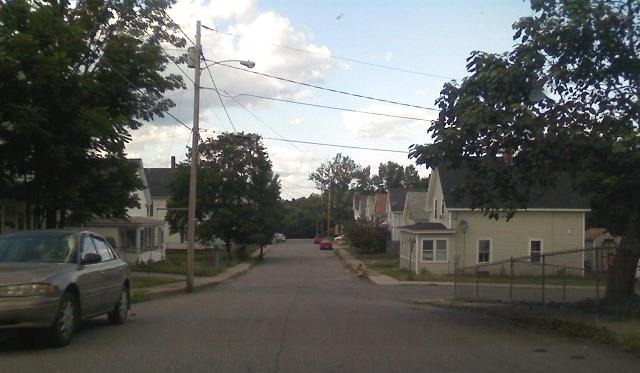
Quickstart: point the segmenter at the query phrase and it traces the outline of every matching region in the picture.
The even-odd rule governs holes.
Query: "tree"
[[[445,85],[437,102],[440,109],[439,117],[430,128],[435,142],[431,145],[414,145],[410,154],[421,164],[433,166],[447,160],[455,167],[465,163],[471,164],[474,175],[484,175],[469,181],[463,192],[472,194],[475,204],[492,217],[511,217],[517,208],[527,205],[530,190],[551,188],[562,174],[571,175],[575,188],[591,201],[592,210],[612,233],[624,235],[609,276],[606,299],[609,304],[637,302],[638,298],[634,291],[634,271],[640,255],[640,150],[639,118],[640,112],[640,1],[579,1],[532,1],[533,16],[523,18],[514,24],[516,44],[511,52],[503,54],[471,53],[467,67],[471,74],[459,85],[453,82]],[[499,156],[504,156],[504,162],[492,162]]]
[[[322,218],[322,214],[323,208],[320,195],[314,193],[306,197],[284,201],[284,212],[282,233],[291,238],[307,238],[312,237],[316,234],[317,225]]]
[[[390,161],[386,163],[379,163],[377,179],[374,175],[373,182],[378,185],[378,190],[388,191],[391,188],[415,188],[426,187],[428,183],[426,178],[420,178],[416,169],[412,164],[405,167],[397,163]]]
[[[124,148],[131,139],[130,132],[140,127],[144,121],[163,115],[174,103],[162,96],[165,92],[184,87],[181,77],[164,73],[170,60],[162,53],[159,42],[182,48],[185,44],[184,40],[173,35],[178,27],[166,17],[165,10],[172,4],[173,0],[137,1],[100,0],[92,1],[35,1],[16,0],[2,3],[0,10],[0,176],[0,190],[4,197],[27,202],[27,213],[34,213],[27,223],[40,227],[42,220],[47,228],[62,227],[70,220],[77,224],[97,216],[126,217],[126,208],[139,205],[130,192],[141,186],[136,174],[136,167],[126,160]]]
[[[200,161],[198,168],[198,181],[196,205],[196,216],[198,223],[196,234],[199,241],[205,243],[216,237],[223,239],[229,254],[232,241],[239,244],[256,243],[262,245],[270,242],[280,222],[280,187],[277,175],[274,175],[271,162],[259,136],[254,134],[243,134],[228,133],[207,139],[199,145]],[[186,206],[188,198],[189,170],[188,164],[181,164],[172,186],[172,195],[168,203],[169,207]],[[186,211],[169,211],[166,218],[169,222],[172,233],[184,232],[187,222]]]
[[[353,221],[352,202],[352,193],[350,190],[353,181],[361,171],[360,167],[348,156],[344,156],[339,152],[333,159],[326,162],[319,166],[314,172],[310,174],[309,179],[315,183],[316,187],[324,192],[328,197],[323,199],[329,202],[329,192],[331,197],[330,209],[332,221],[338,224]]]

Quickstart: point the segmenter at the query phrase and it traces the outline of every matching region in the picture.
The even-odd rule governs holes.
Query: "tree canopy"
[[[196,205],[196,216],[198,223],[196,234],[199,242],[207,242],[215,237],[224,240],[228,251],[232,242],[241,244],[252,243],[264,244],[269,243],[280,224],[282,216],[278,176],[273,173],[271,162],[260,136],[254,134],[234,133],[224,133],[215,138],[207,138],[199,145],[200,161],[198,168],[198,181]],[[189,163],[182,163],[172,185],[172,195],[168,207],[179,207],[187,205],[189,185]],[[169,211],[167,217],[172,233],[184,232],[187,222],[186,211]]]
[[[494,217],[512,215],[518,207],[527,206],[530,190],[551,188],[562,174],[571,175],[575,189],[590,199],[593,212],[610,232],[625,235],[610,275],[607,298],[611,303],[636,299],[633,289],[635,268],[640,252],[640,151],[639,121],[640,109],[640,1],[543,1],[535,0],[530,3],[535,15],[522,18],[514,24],[516,44],[511,52],[500,54],[472,52],[467,67],[471,75],[458,84],[452,82],[445,85],[437,102],[440,109],[439,117],[429,129],[434,141],[432,145],[414,145],[411,154],[420,165],[435,166],[446,161],[454,167],[470,162],[475,175],[484,175],[467,184],[465,192],[473,195],[479,207]],[[492,162],[499,157],[504,157],[505,162]]]
[[[136,175],[136,167],[125,159],[125,146],[131,139],[131,131],[141,127],[144,122],[163,115],[174,104],[163,96],[165,92],[184,87],[181,77],[165,72],[170,61],[163,53],[160,44],[185,47],[184,40],[174,35],[177,27],[166,15],[165,11],[174,0],[134,1],[103,0],[89,1],[35,1],[15,0],[1,3],[0,9],[0,187],[4,197],[27,201],[27,213],[35,213],[28,225],[40,226],[43,220],[48,228],[63,226],[69,220],[80,223],[95,216],[126,217],[126,208],[138,205],[131,192],[142,185]]]

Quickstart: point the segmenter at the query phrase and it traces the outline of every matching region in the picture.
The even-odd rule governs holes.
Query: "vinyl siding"
[[[423,239],[438,239],[445,236],[448,240],[448,263],[418,262],[418,273],[423,271],[436,274],[453,273],[456,261],[459,268],[475,266],[478,262],[478,240],[488,238],[491,242],[490,264],[514,257],[525,257],[530,255],[530,240],[542,240],[542,254],[583,248],[584,212],[536,211],[519,212],[510,220],[501,219],[497,221],[489,218],[478,211],[452,211],[451,228],[456,230],[456,234],[436,234],[414,233],[417,243],[416,248],[420,258]],[[546,273],[551,274],[561,271],[563,267],[569,267],[571,274],[581,274],[584,261],[582,252],[550,256],[545,259],[547,266]],[[520,272],[539,272],[541,266],[533,264],[518,265]],[[458,227],[463,219],[469,224],[466,232],[462,232]],[[501,270],[500,266],[495,266],[496,272]],[[492,273],[494,268],[487,268]]]

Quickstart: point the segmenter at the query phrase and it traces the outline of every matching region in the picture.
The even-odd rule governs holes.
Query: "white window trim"
[[[493,242],[492,238],[484,237],[479,237],[477,238],[476,251],[476,264],[483,264],[492,263],[493,255],[492,256],[493,248]],[[480,262],[479,259],[479,246],[480,241],[488,241],[490,242],[489,255],[489,261],[485,262]]]
[[[529,238],[528,244],[529,260],[531,263],[532,249],[531,251],[532,246],[533,245],[531,245],[533,241],[539,241],[540,243],[540,253],[541,259],[540,257],[540,262],[542,262],[542,256],[544,252],[544,241],[543,239],[535,238],[531,238],[530,240]]]
[[[449,240],[448,238],[424,238],[420,240],[420,263],[448,263],[449,261],[449,253],[450,249]],[[433,241],[434,243],[434,259],[432,260],[424,260],[423,257],[423,247],[424,241],[428,241],[427,240]],[[446,260],[436,260],[436,241],[439,241],[437,240],[442,240],[446,241]]]

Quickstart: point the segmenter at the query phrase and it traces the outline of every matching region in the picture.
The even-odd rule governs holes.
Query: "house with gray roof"
[[[153,214],[156,218],[164,221],[167,213],[167,203],[171,196],[171,186],[178,170],[175,167],[175,163],[172,158],[172,168],[145,168],[145,172],[152,201],[153,210]],[[168,234],[166,240],[166,245],[167,249],[182,249],[186,248],[186,234],[174,233],[176,234]],[[168,222],[167,224],[167,232],[168,230]]]
[[[415,273],[452,274],[455,268],[470,267],[507,260],[511,257],[525,257],[534,264],[540,261],[542,254],[584,247],[585,215],[589,210],[589,203],[573,190],[568,179],[559,180],[555,187],[545,192],[533,193],[526,209],[519,209],[512,219],[491,219],[479,210],[473,209],[472,200],[468,195],[459,195],[455,191],[468,180],[471,174],[464,169],[457,169],[442,166],[433,168],[425,198],[417,195],[408,196],[404,211],[410,211],[409,220],[405,226],[399,228],[400,236],[400,266]],[[584,268],[584,254],[577,251],[574,255],[561,255],[561,262],[555,263],[557,267]],[[413,207],[408,208],[406,204],[414,204],[424,200],[420,214],[416,214]]]
[[[400,238],[399,227],[406,225],[403,218],[404,207],[406,199],[407,189],[403,188],[390,188],[388,192],[387,207],[387,211],[388,215],[387,220],[388,228],[391,234],[391,240],[399,242]]]

